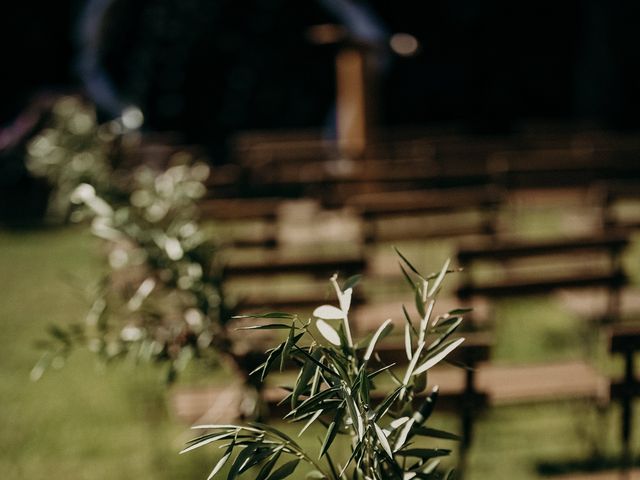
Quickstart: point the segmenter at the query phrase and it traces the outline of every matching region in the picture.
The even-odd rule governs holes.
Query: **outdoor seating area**
[[[635,28],[640,10],[632,5],[595,3],[498,5],[490,2],[384,2],[377,0],[258,0],[242,3],[219,0],[83,0],[51,4],[9,1],[0,17],[7,52],[2,61],[6,82],[0,89],[0,393],[0,470],[3,478],[38,480],[300,479],[333,480],[640,480],[640,123]]]

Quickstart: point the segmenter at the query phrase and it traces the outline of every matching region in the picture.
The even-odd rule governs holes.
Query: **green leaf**
[[[345,282],[342,288],[343,291],[346,291],[347,289],[355,287],[360,281],[363,275],[357,274],[348,278]]]
[[[379,442],[383,450],[387,455],[391,460],[393,458],[393,454],[390,447],[388,440],[383,431],[375,422],[373,424],[375,432]]]
[[[276,319],[274,318],[283,319],[295,319],[297,315],[283,312],[270,312],[262,314],[255,313],[233,316],[232,318],[236,319],[259,318]]]
[[[445,475],[444,479],[442,480],[452,480],[456,477],[454,477],[455,473],[455,469],[451,468],[450,468]]]
[[[410,379],[414,372],[416,365],[419,360],[421,353],[424,347],[424,343],[423,342],[418,345],[418,347],[414,353],[412,359],[409,364],[406,370],[405,375],[402,382],[405,387],[409,384]]]
[[[430,351],[434,349],[443,343],[450,336],[457,330],[462,321],[462,317],[453,317],[455,320],[449,323],[449,326],[445,332],[443,333],[427,347],[427,350]]]
[[[377,342],[380,338],[384,338],[393,328],[392,319],[387,319],[384,323],[380,325],[369,344],[366,352],[363,359],[366,363],[370,358]]]
[[[287,339],[284,344],[282,352],[280,356],[280,372],[284,369],[285,362],[288,357],[291,350],[293,346],[295,329],[293,322],[290,326],[289,333]]]
[[[299,396],[302,393],[313,376],[316,368],[315,364],[309,361],[305,361],[296,382],[291,398],[291,408],[294,409],[297,407],[299,400]],[[321,350],[317,349],[311,354],[318,362],[320,360],[321,354]]]
[[[428,293],[428,297],[433,297],[440,287],[443,280],[448,271],[448,268],[450,263],[450,259],[447,259],[444,264],[440,272],[433,283],[429,292]]]
[[[452,351],[460,345],[466,339],[460,338],[450,343],[445,347],[438,353],[426,361],[416,369],[413,373],[413,375],[417,375],[421,373],[426,371],[434,366],[442,360]]]
[[[394,246],[395,247],[393,247],[395,251],[402,260],[411,270],[413,272],[421,278],[422,278],[421,274],[418,271],[409,261],[399,250],[399,249]]]
[[[336,436],[344,414],[344,408],[339,408],[336,412],[333,420],[329,426],[320,450],[319,457],[317,458],[321,458],[328,450],[333,442]]]
[[[412,342],[412,336],[411,329],[409,325],[405,324],[405,331],[404,340],[405,352],[408,360],[411,361],[413,352],[412,347],[413,349]]]
[[[352,421],[353,427],[359,439],[362,440],[364,436],[364,421],[358,409],[351,392],[348,392],[343,389],[341,392],[343,398],[346,402],[347,408]]]
[[[420,288],[416,288],[415,291],[415,305],[418,312],[421,318],[423,318],[426,316],[426,312],[424,304],[422,300],[422,293]]]
[[[255,429],[267,431],[293,445],[298,449],[301,447],[289,436],[283,432],[269,425],[257,422],[250,422],[249,425]]]
[[[326,400],[331,398],[334,395],[339,392],[339,387],[331,387],[331,388],[318,392],[318,393],[302,402],[297,409],[293,410],[286,415],[285,418],[292,416],[299,417],[323,407],[322,403]]]
[[[387,411],[399,396],[405,387],[401,386],[395,389],[392,393],[388,395],[385,399],[376,409],[376,415],[374,420],[378,420],[384,416]]]
[[[211,480],[222,468],[230,458],[234,445],[235,444],[231,443],[223,456],[216,464],[212,470],[206,480]]]
[[[392,368],[397,364],[395,363],[391,363],[393,364],[388,365],[368,374],[368,376],[369,380],[370,380],[374,378],[380,374]]]
[[[421,473],[425,474],[426,475],[433,473],[437,467],[440,463],[440,459],[434,459],[427,463],[427,465],[423,468]]]
[[[310,480],[319,480],[328,478],[324,475],[324,474],[317,470],[313,470],[306,474],[306,478]]]
[[[224,439],[234,436],[235,432],[229,432],[231,433],[217,434],[210,434],[204,435],[196,439],[192,440],[194,443],[188,447],[180,451],[179,454],[183,454],[213,442]]]
[[[405,444],[408,437],[409,433],[412,428],[415,421],[412,417],[404,424],[397,437],[394,446],[394,451],[400,450]]]
[[[284,464],[274,471],[268,478],[268,480],[281,480],[287,477],[293,473],[297,467],[301,459],[294,459]]]
[[[259,464],[264,460],[269,457],[273,454],[273,445],[263,446],[264,444],[260,443],[254,454],[244,463],[239,472],[242,473]],[[256,442],[255,438],[250,439],[246,442]]]
[[[417,425],[422,425],[430,416],[433,411],[439,392],[439,387],[436,385],[417,411],[415,411],[412,417]]]
[[[416,457],[422,459],[422,460],[442,456],[446,456],[450,454],[452,450],[446,449],[440,449],[418,448],[412,449],[407,449],[397,452],[397,455],[401,456],[410,457]]]
[[[300,431],[298,435],[299,438],[306,430],[307,430],[310,425],[314,423],[323,412],[324,411],[323,409],[319,409],[313,414],[309,420]]]
[[[300,353],[317,366],[323,371],[333,377],[337,376],[336,375],[336,374],[325,365],[323,364],[319,361],[314,358],[303,349],[295,345],[296,351]]]
[[[416,289],[416,285],[412,278],[411,277],[405,269],[401,263],[399,263],[399,266],[404,277],[407,282],[412,289]]]
[[[316,308],[312,315],[317,318],[328,320],[340,320],[344,318],[344,312],[340,309],[334,306],[330,305],[323,305]]]
[[[271,367],[275,361],[284,349],[285,344],[283,343],[276,348],[271,351],[263,365],[261,377],[261,381],[264,381],[264,379],[268,373]]]
[[[293,327],[291,325],[283,324],[267,324],[265,325],[259,325],[243,327],[239,327],[234,330],[285,330],[290,329]]]
[[[412,433],[423,436],[442,439],[456,441],[461,441],[461,437],[455,434],[441,430],[422,426],[415,426]]]
[[[265,480],[270,473],[277,462],[281,454],[282,447],[278,447],[273,456],[261,469],[256,478],[256,480]]]
[[[362,450],[364,449],[365,442],[359,442],[353,450],[351,455],[348,460],[342,468],[338,476],[339,479],[343,478],[344,473],[355,458],[362,454]]]
[[[245,462],[249,460],[258,447],[260,443],[249,443],[238,455],[233,463],[226,480],[232,480],[236,478],[240,473],[242,467],[244,466]]]
[[[472,312],[473,310],[473,308],[459,308],[457,309],[451,310],[447,313],[451,316],[456,316],[461,315]]]
[[[414,326],[410,316],[404,304],[403,303],[402,308],[403,312],[406,323],[411,327],[412,333],[417,337],[418,333]]]
[[[349,289],[347,289],[339,295],[339,299],[340,309],[343,313],[343,315],[347,313],[349,311],[351,304],[352,295],[353,291],[350,287]]]
[[[341,345],[340,338],[337,331],[330,325],[322,319],[318,319],[316,322],[316,326],[321,335],[328,341],[334,345],[339,346]]]

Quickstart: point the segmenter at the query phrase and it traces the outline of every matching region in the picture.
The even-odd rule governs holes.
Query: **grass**
[[[3,326],[0,341],[0,397],[2,401],[0,412],[0,468],[3,478],[20,479],[79,479],[83,480],[205,478],[209,462],[204,451],[188,458],[175,455],[188,435],[184,427],[171,421],[165,406],[165,394],[158,370],[124,364],[105,370],[89,355],[81,353],[72,356],[64,369],[47,372],[39,382],[29,381],[29,373],[40,354],[33,346],[35,341],[43,337],[46,324],[60,324],[80,318],[86,306],[76,288],[68,283],[70,277],[89,282],[100,267],[94,260],[96,244],[77,229],[42,232],[0,233],[0,263],[2,274],[0,278],[0,318]]]
[[[40,355],[33,346],[48,324],[60,324],[81,318],[86,306],[78,285],[89,283],[102,266],[96,261],[98,246],[88,235],[76,229],[0,233],[0,320],[3,326],[0,341],[0,426],[0,468],[3,478],[38,480],[204,479],[215,462],[216,451],[207,448],[184,456],[176,455],[191,433],[185,426],[177,423],[168,411],[162,372],[150,366],[135,366],[124,363],[105,369],[90,355],[80,352],[72,356],[63,369],[49,371],[36,383],[29,381],[29,372]],[[541,479],[537,466],[541,462],[562,462],[592,457],[597,450],[610,455],[616,452],[617,409],[599,415],[590,405],[563,403],[492,409],[478,424],[470,461],[468,478],[473,480]],[[584,326],[549,302],[533,300],[502,302],[499,306],[501,321],[495,326],[499,344],[494,357],[501,361],[521,362],[583,357],[585,352]],[[438,414],[434,426],[456,429],[456,418]]]

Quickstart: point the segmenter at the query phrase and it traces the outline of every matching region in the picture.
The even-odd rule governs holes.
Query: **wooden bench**
[[[633,418],[633,405],[634,399],[640,398],[640,376],[636,370],[634,357],[640,350],[640,325],[635,325],[619,325],[612,327],[609,336],[609,350],[612,355],[621,355],[624,360],[624,374],[622,380],[615,380],[611,382],[610,395],[612,400],[620,402],[622,408],[620,425],[622,452],[622,466],[626,471],[632,467],[632,452],[631,445]]]
[[[429,371],[429,386],[439,385],[439,393],[435,408],[439,411],[446,410],[454,412],[460,417],[461,444],[460,459],[464,462],[473,438],[473,428],[476,418],[488,405],[489,393],[477,387],[476,372],[478,365],[489,360],[492,343],[490,337],[485,334],[466,335],[466,341],[450,354],[448,361],[464,364],[465,368],[456,368],[449,366],[438,366]],[[175,391],[171,397],[174,411],[179,418],[187,422],[208,423],[226,421],[239,415],[238,407],[242,398],[241,388],[237,387],[226,389],[210,387],[203,389],[188,388]],[[270,416],[282,418],[288,412],[288,402],[282,402],[288,393],[280,388],[267,387],[262,393],[263,400],[267,405]],[[384,364],[395,363],[403,366],[408,362],[403,344],[395,342],[383,342],[376,350]],[[379,390],[373,393],[373,402],[383,401],[385,394]],[[416,403],[424,401],[426,391],[417,396]],[[290,363],[285,363],[285,369],[289,371],[298,367]],[[251,362],[255,364],[257,352],[250,352],[246,355],[252,356]]]
[[[385,192],[356,195],[347,199],[345,205],[355,208],[362,217],[365,228],[365,243],[373,243],[381,241],[446,237],[475,234],[495,234],[497,230],[497,216],[501,200],[499,195],[495,189],[485,187],[454,188],[452,189]],[[434,222],[441,224],[443,228],[437,228],[429,220],[439,215],[455,216],[472,214],[474,218],[442,225],[442,220]],[[396,228],[385,231],[384,221],[401,218],[414,228]]]
[[[263,249],[258,256],[236,255],[230,258],[224,270],[223,286],[227,292],[237,291],[239,300],[235,310],[244,312],[257,309],[265,310],[272,309],[292,311],[308,310],[333,298],[331,293],[327,288],[326,280],[337,272],[344,279],[364,271],[366,267],[365,258],[359,253],[350,254],[340,252],[328,255],[309,254],[293,256],[277,249]],[[250,282],[260,286],[275,287],[280,283],[284,286],[278,293],[270,292],[260,288],[251,290]],[[361,302],[363,297],[354,294],[354,304]],[[294,286],[286,286],[294,282]],[[247,295],[246,291],[254,291]],[[295,280],[290,279],[295,275]]]
[[[621,234],[612,234],[579,238],[538,241],[495,241],[460,247],[457,254],[458,263],[465,270],[462,283],[457,289],[457,295],[463,301],[467,302],[474,297],[483,297],[493,299],[501,297],[548,294],[561,289],[582,289],[594,287],[601,287],[607,289],[609,298],[607,310],[602,321],[614,322],[619,316],[619,291],[627,284],[627,278],[621,264],[621,254],[629,243],[628,236]],[[489,278],[479,278],[474,270],[475,265],[481,261],[491,263],[493,276]],[[523,267],[516,264],[523,261],[535,262]]]
[[[625,203],[629,204],[633,202],[634,206],[640,202],[640,181],[628,180],[624,181],[617,181],[603,182],[597,185],[597,189],[601,200],[600,208],[602,209],[601,216],[602,230],[609,231],[613,229],[632,231],[640,229],[640,215],[637,215],[637,207],[633,209],[636,213],[635,215],[621,214],[619,207],[623,207]]]
[[[598,286],[606,289],[609,297],[605,315],[599,322],[613,323],[619,319],[619,291],[628,282],[620,261],[621,254],[628,243],[627,236],[615,234],[572,239],[557,239],[541,241],[497,241],[475,244],[459,248],[457,257],[459,263],[465,270],[462,281],[456,291],[461,303],[473,305],[474,299],[480,298],[491,301],[501,298],[551,294],[561,289],[582,289]],[[606,378],[590,365],[582,361],[566,361],[557,363],[517,366],[491,366],[491,370],[478,373],[478,382],[491,392],[490,402],[494,404],[518,402],[522,403],[563,400],[586,400],[601,404],[608,397]]]

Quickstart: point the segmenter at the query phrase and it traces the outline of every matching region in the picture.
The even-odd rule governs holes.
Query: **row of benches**
[[[460,432],[462,439],[460,447],[460,468],[464,469],[467,454],[472,442],[475,421],[489,406],[559,400],[586,400],[605,407],[608,402],[618,402],[622,405],[621,423],[621,443],[623,447],[623,467],[628,468],[632,465],[631,430],[633,415],[633,400],[640,395],[640,380],[633,375],[633,356],[640,348],[640,328],[613,328],[609,337],[609,351],[613,354],[624,356],[626,366],[623,379],[610,379],[580,362],[556,363],[534,366],[514,367],[494,366],[489,363],[492,343],[491,338],[485,334],[471,334],[450,359],[465,364],[466,369],[454,369],[450,367],[438,367],[431,371],[429,377],[430,383],[440,385],[438,408],[455,412],[460,417]],[[180,418],[189,422],[210,423],[221,423],[239,414],[238,410],[242,397],[241,391],[210,389],[201,390],[184,389],[173,396],[174,410]],[[282,417],[286,412],[280,402],[287,393],[277,388],[267,388],[262,394],[272,416]],[[385,362],[405,362],[404,349],[400,344],[382,344],[382,357]]]
[[[598,288],[606,293],[605,307],[599,315],[599,325],[617,326],[622,313],[621,297],[629,283],[621,264],[621,254],[629,242],[626,234],[611,234],[612,225],[620,223],[615,214],[619,200],[638,197],[633,187],[639,174],[636,159],[640,147],[634,139],[590,138],[567,144],[565,139],[543,145],[520,145],[510,150],[512,144],[491,140],[467,146],[465,142],[410,141],[382,143],[374,153],[359,162],[332,156],[321,142],[311,139],[299,142],[288,140],[281,145],[247,146],[236,166],[217,169],[211,181],[212,196],[202,203],[203,215],[222,223],[261,224],[263,230],[252,237],[235,238],[236,247],[260,247],[260,252],[242,251],[228,261],[226,286],[237,294],[237,311],[261,309],[307,311],[331,298],[331,293],[317,285],[337,271],[344,277],[372,269],[368,246],[387,241],[473,234],[490,237],[458,250],[458,264],[465,269],[455,295],[463,303],[474,306],[491,304],[495,298]],[[473,368],[443,375],[444,405],[457,405],[462,417],[463,457],[471,441],[475,416],[487,405],[509,401],[575,397],[622,400],[623,404],[623,439],[625,458],[630,456],[631,399],[638,392],[631,359],[622,388],[616,383],[606,390],[606,381],[592,366],[579,362],[521,368],[496,366],[489,362],[492,343],[491,336],[483,333],[459,352]],[[500,234],[500,211],[517,190],[558,188],[572,188],[599,207],[601,230],[590,237],[539,242],[504,241]],[[346,253],[338,245],[330,255],[317,255],[318,246],[310,248],[314,255],[290,256],[283,241],[283,210],[289,197],[309,197],[317,201],[317,213],[325,208],[346,209],[359,226],[355,250]],[[367,292],[354,299],[356,326],[365,333],[390,310],[400,313],[400,301],[378,304]],[[615,330],[611,335],[611,353],[624,353],[638,342],[635,332]],[[452,228],[433,227],[424,219],[436,216],[467,215],[469,222],[452,222]],[[415,228],[397,228],[396,218],[416,219]],[[491,318],[486,308],[475,308],[474,325],[481,324],[479,317]],[[306,221],[300,228],[310,226],[309,211],[301,213]],[[267,398],[276,401],[280,395],[268,390]],[[402,355],[392,344],[387,355]],[[266,294],[262,286],[276,287]],[[308,282],[309,290],[296,288]]]
[[[627,278],[622,268],[621,255],[629,241],[626,235],[617,234],[568,240],[503,242],[495,239],[459,248],[458,263],[466,267],[456,291],[458,300],[464,305],[476,305],[479,298],[492,299],[503,297],[550,293],[567,289],[580,290],[598,287],[604,289],[608,296],[606,309],[600,316],[600,324],[615,325],[621,314],[620,293],[627,284]],[[474,333],[459,351],[459,358],[471,368],[442,376],[444,404],[456,405],[461,413],[464,454],[470,444],[476,416],[486,405],[510,401],[552,399],[572,397],[603,398],[604,378],[593,368],[581,362],[522,368],[493,366],[489,362],[492,343],[491,336],[486,333]],[[330,292],[322,289],[303,295],[292,290],[280,277],[285,274],[325,279],[338,270],[345,276],[366,271],[365,258],[358,255],[333,255],[329,257],[240,259],[229,264],[227,271],[229,283],[250,279],[270,285],[283,281],[285,288],[283,296],[247,296],[238,303],[238,310],[254,310],[258,308],[293,311],[307,311],[331,298]],[[353,320],[357,329],[364,333],[374,328],[389,312],[397,318],[401,310],[401,301],[380,304],[362,296],[354,298]],[[625,402],[624,432],[629,432],[630,424],[631,395],[637,395],[632,363],[623,387],[611,386],[611,398]],[[613,332],[611,353],[619,353],[631,347],[638,348],[637,332],[625,330]],[[552,270],[532,272],[530,260],[553,255]],[[199,407],[183,405],[180,409],[185,416],[193,419],[194,413],[203,414],[204,405],[196,402]],[[391,361],[403,356],[403,349],[392,343],[386,353]],[[623,439],[625,452],[630,452],[628,433]],[[275,401],[278,397],[272,393],[269,398]],[[486,263],[494,262],[493,271]],[[630,334],[629,341],[623,339]]]

